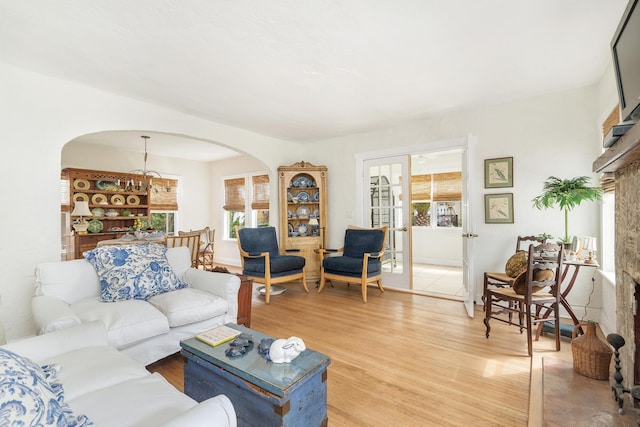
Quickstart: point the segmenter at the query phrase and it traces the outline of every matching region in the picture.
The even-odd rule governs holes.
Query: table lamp
[[[324,235],[322,231],[323,231],[322,228],[324,227],[319,227],[319,222],[317,218],[310,218],[309,222],[307,223],[312,227],[318,227],[318,233],[322,239],[321,245],[320,248],[323,249],[324,247]]]
[[[597,261],[593,257],[594,253],[597,249],[596,237],[584,237],[583,239],[582,250],[588,252],[588,257],[584,260],[585,264],[597,264]]]
[[[73,227],[77,234],[87,234],[88,222],[83,218],[86,216],[92,216],[89,206],[88,201],[77,201],[71,214],[71,216],[79,216],[80,218],[74,222]]]

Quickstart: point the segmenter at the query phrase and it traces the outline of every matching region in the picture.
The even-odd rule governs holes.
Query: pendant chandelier
[[[127,191],[138,191],[142,192],[153,191],[156,193],[160,192],[161,187],[153,184],[153,177],[162,178],[158,171],[147,169],[147,159],[148,155],[147,150],[147,144],[150,137],[145,135],[140,137],[144,139],[144,164],[143,169],[136,169],[129,172],[130,174],[135,175],[128,180],[126,188]],[[171,187],[168,181],[163,189],[167,192],[171,192]]]

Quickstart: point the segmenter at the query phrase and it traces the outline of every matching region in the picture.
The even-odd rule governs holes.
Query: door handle
[[[408,231],[408,229],[405,225],[405,227],[403,227],[401,231],[406,232]]]
[[[462,237],[467,238],[472,238],[479,237],[479,235],[474,233],[462,233]]]

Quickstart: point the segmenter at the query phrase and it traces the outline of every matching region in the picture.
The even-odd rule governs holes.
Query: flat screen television
[[[613,66],[616,78],[621,110],[621,121],[640,121],[640,6],[637,0],[630,0],[611,42],[611,46],[613,58]]]

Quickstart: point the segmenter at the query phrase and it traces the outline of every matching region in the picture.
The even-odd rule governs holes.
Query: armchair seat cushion
[[[291,255],[278,255],[270,257],[271,271],[271,276],[276,277],[294,274],[297,272],[302,272],[305,265],[305,261],[304,257]],[[264,277],[265,273],[265,258],[246,258],[244,265],[244,273],[252,276]]]
[[[322,263],[326,274],[335,274],[353,277],[362,277],[362,272],[363,262],[362,258],[358,258],[346,256],[335,256],[326,258]],[[381,273],[381,264],[379,259],[370,258],[368,262],[367,271],[367,277]]]

